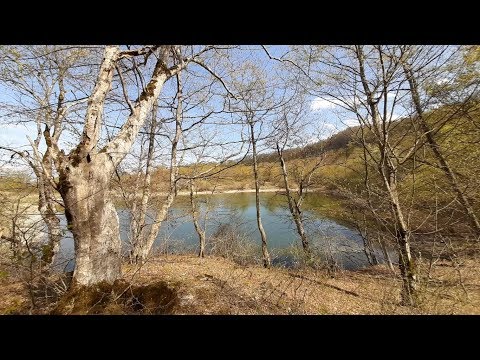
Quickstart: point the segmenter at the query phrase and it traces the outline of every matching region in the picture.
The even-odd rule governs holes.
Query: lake
[[[359,233],[350,226],[338,220],[326,217],[324,209],[334,205],[335,200],[318,193],[309,193],[303,205],[303,214],[305,221],[305,227],[311,246],[321,253],[326,254],[331,254],[339,266],[346,269],[357,269],[368,265],[368,261],[363,251],[363,242]],[[261,240],[256,223],[255,193],[223,193],[225,194],[198,195],[198,205],[201,225],[205,226],[205,214],[207,215],[206,228],[208,247],[208,238],[216,233],[221,226],[231,226],[246,239],[254,245],[258,245],[259,257]],[[292,253],[299,250],[301,243],[290,215],[285,195],[273,193],[260,193],[262,222],[268,238],[268,246],[274,265],[293,266],[294,262]],[[196,252],[198,248],[198,237],[193,226],[188,196],[177,196],[161,229],[154,246],[154,250],[161,250],[165,252],[191,251]],[[127,238],[130,216],[127,210],[119,210],[120,225],[122,239],[125,243]],[[71,258],[73,253],[73,239],[67,237],[62,242],[61,246],[62,258]],[[379,260],[383,260],[381,253],[377,248],[376,254]],[[71,261],[67,268],[73,269]]]

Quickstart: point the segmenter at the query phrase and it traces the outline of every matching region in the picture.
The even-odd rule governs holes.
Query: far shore
[[[199,195],[220,194],[244,193],[254,193],[256,189],[219,189],[212,192],[213,191],[198,191],[195,193]],[[258,191],[263,192],[281,192],[286,190],[282,188],[266,188],[262,189],[262,188]],[[190,194],[189,191],[180,191],[176,194],[181,196]],[[168,195],[165,193],[161,195]]]
[[[196,194],[199,195],[209,195],[224,194],[247,193],[255,193],[255,189],[217,189],[212,192],[211,190],[197,191]],[[279,192],[286,191],[282,188],[265,188],[260,190],[261,193]],[[184,190],[177,192],[177,196],[186,196],[191,195],[189,191]],[[165,192],[156,192],[151,194],[153,196],[165,196],[169,195]]]
[[[197,191],[196,194],[199,195],[208,195],[225,194],[248,193],[255,193],[255,189],[217,189],[212,192],[211,190]],[[260,193],[285,192],[285,188],[274,188],[268,187],[270,188],[260,188]],[[177,192],[177,196],[186,196],[190,195],[189,191],[184,190]],[[155,192],[150,195],[153,196],[168,196],[167,192]],[[315,191],[320,189],[309,189],[309,191]],[[296,191],[298,190],[292,187],[291,191]],[[140,192],[139,195],[140,197]]]

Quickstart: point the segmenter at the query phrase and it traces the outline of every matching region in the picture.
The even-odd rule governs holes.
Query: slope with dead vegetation
[[[416,308],[399,306],[401,282],[382,265],[359,271],[340,271],[333,277],[323,270],[274,268],[266,269],[256,265],[239,265],[232,261],[219,257],[199,258],[193,255],[164,255],[153,258],[141,268],[125,265],[125,282],[116,284],[114,288],[90,290],[87,295],[68,294],[58,303],[42,309],[30,310],[27,290],[21,283],[3,280],[0,293],[0,313],[36,313],[79,314],[92,313],[125,314],[325,314],[480,314],[480,268],[476,259],[464,260],[459,268],[446,261],[436,265],[429,279],[424,278],[420,292],[420,305]]]

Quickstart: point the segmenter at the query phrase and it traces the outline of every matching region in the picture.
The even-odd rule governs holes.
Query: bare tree
[[[40,148],[44,133],[53,127],[55,131],[51,137],[54,142],[58,141],[64,129],[67,115],[80,105],[86,102],[87,98],[67,98],[67,84],[83,81],[83,74],[75,72],[76,68],[85,65],[89,60],[88,50],[80,48],[73,48],[66,46],[29,46],[25,47],[4,47],[1,81],[5,87],[14,89],[13,94],[17,97],[17,101],[4,103],[5,119],[11,118],[12,114],[18,123],[27,123],[31,121],[36,124],[36,136],[33,140],[29,138],[33,153],[28,151],[5,146],[0,148],[8,151],[22,159],[31,167],[37,180],[38,196],[38,209],[47,227],[48,242],[43,246],[41,258],[43,263],[48,266],[52,264],[59,249],[61,239],[63,234],[58,216],[57,207],[63,207],[63,203],[58,197],[55,185],[52,181],[51,177],[53,173],[53,159],[50,151],[45,151],[42,156]],[[41,130],[43,124],[46,130]],[[30,101],[23,101],[24,97]]]
[[[190,57],[181,56],[176,46],[148,46],[135,49],[120,50],[119,46],[106,46],[93,90],[88,97],[88,106],[84,117],[83,128],[80,140],[69,154],[60,150],[57,134],[60,129],[57,123],[46,127],[43,133],[49,155],[52,159],[59,176],[57,181],[47,169],[43,169],[47,179],[60,193],[64,201],[67,220],[74,237],[76,258],[74,277],[74,283],[81,285],[89,285],[105,281],[110,283],[121,277],[121,245],[117,212],[108,193],[112,175],[121,161],[131,149],[140,130],[160,93],[164,83],[184,69],[190,63],[195,62],[201,66],[205,66],[199,59],[200,55],[211,50],[214,46],[192,49]],[[127,91],[123,92],[130,112],[117,134],[108,141],[102,148],[98,148],[101,139],[102,119],[107,95],[111,89],[115,72],[118,68],[117,64],[124,59],[130,59],[141,56],[144,60],[142,66],[148,66],[154,56],[152,75],[135,102],[131,102]],[[124,84],[120,75],[120,84]]]
[[[401,123],[396,120],[394,111],[398,111],[405,94],[402,87],[405,81],[401,73],[401,64],[388,55],[399,51],[397,47],[383,46],[356,46],[352,47],[337,47],[323,50],[320,60],[323,66],[323,77],[325,85],[321,86],[325,99],[355,115],[359,124],[360,135],[358,140],[364,150],[366,164],[373,163],[381,185],[389,205],[391,224],[371,206],[374,216],[380,216],[385,228],[392,232],[397,243],[400,271],[403,282],[402,302],[409,305],[416,305],[416,293],[418,278],[415,264],[410,247],[412,233],[406,208],[401,199],[399,187],[399,175],[415,156],[418,149],[422,144],[420,131],[415,127],[415,123],[409,122],[409,132],[411,137],[394,137],[394,130]],[[367,191],[371,191],[372,177],[364,177],[367,184]]]
[[[267,236],[263,226],[261,218],[260,195],[260,186],[258,166],[258,155],[257,148],[258,144],[257,127],[261,131],[265,117],[269,114],[274,107],[266,88],[265,79],[259,68],[250,63],[246,63],[242,71],[237,76],[237,81],[235,82],[237,101],[234,105],[234,109],[240,114],[242,120],[246,125],[248,129],[252,154],[252,166],[254,178],[255,192],[256,214],[257,226],[261,237],[262,249],[262,258],[264,267],[268,268],[271,264],[271,259],[268,249]]]
[[[175,119],[175,134],[171,146],[170,164],[169,169],[170,173],[169,180],[169,187],[167,193],[167,197],[158,211],[150,228],[148,235],[138,238],[134,245],[132,253],[132,258],[135,263],[141,263],[145,262],[158,235],[162,222],[164,221],[177,193],[176,186],[178,176],[177,155],[178,145],[182,135],[182,90],[181,73],[176,73],[177,87],[177,103]],[[144,224],[148,198],[141,203],[144,204],[141,210],[143,222]]]
[[[304,200],[312,183],[312,176],[325,163],[325,152],[321,150],[316,159],[309,157],[308,154],[304,153],[307,142],[313,140],[305,135],[307,133],[301,130],[308,127],[308,123],[304,121],[305,113],[301,109],[296,109],[292,106],[285,105],[283,109],[281,116],[277,122],[274,140],[274,144],[280,166],[289,210],[296,227],[297,232],[300,238],[304,252],[307,257],[311,257],[311,250],[305,229],[303,216],[301,208]],[[300,156],[303,159],[297,161],[303,161],[311,163],[310,164],[296,168],[295,175],[297,190],[292,189],[289,177],[289,172],[285,152],[286,147],[293,145],[299,146]],[[293,101],[294,105],[303,103],[300,99]]]
[[[447,49],[445,47],[435,48],[431,52],[424,51],[414,46],[406,48],[400,59],[404,73],[408,81],[412,100],[420,126],[425,135],[427,143],[438,162],[440,168],[444,173],[450,183],[452,188],[457,195],[459,202],[463,207],[472,227],[479,236],[480,234],[480,222],[470,202],[460,184],[458,177],[452,168],[443,152],[441,145],[437,141],[435,136],[444,124],[448,123],[448,119],[443,119],[442,124],[434,128],[431,127],[426,108],[429,104],[421,101],[421,91],[419,86],[419,82],[425,81],[425,75],[432,76],[425,70],[429,63],[437,63],[437,61]],[[475,94],[476,88],[475,86],[471,93]],[[457,108],[464,104],[456,104]],[[425,56],[422,52],[426,52]]]

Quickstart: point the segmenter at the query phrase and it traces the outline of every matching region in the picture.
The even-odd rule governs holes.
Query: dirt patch
[[[83,287],[73,286],[71,290],[66,294],[62,298],[52,312],[52,314],[156,314],[170,314],[178,303],[178,298],[176,290],[164,281],[159,281],[143,286],[138,286],[130,284],[122,280],[123,281],[116,281],[113,285],[106,283],[101,283],[91,287]]]

